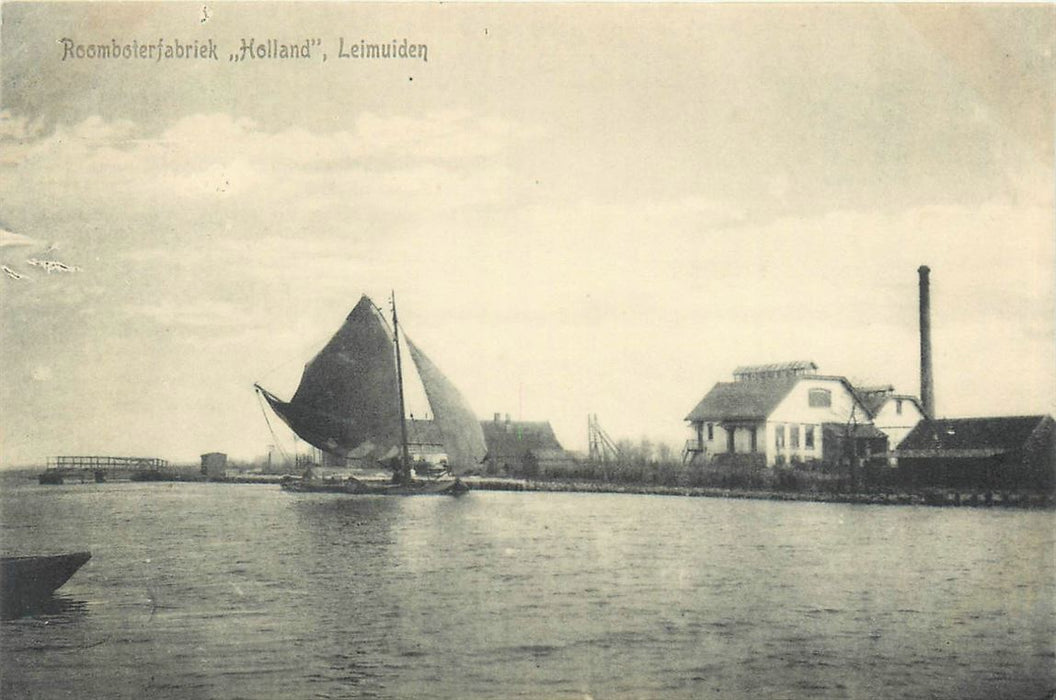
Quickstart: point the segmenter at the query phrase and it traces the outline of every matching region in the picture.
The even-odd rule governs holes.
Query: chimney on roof
[[[499,412],[495,412],[493,418],[494,423],[500,423],[501,418],[501,414]]]
[[[920,396],[926,417],[934,419],[934,392],[932,368],[931,328],[930,315],[930,285],[929,276],[930,270],[928,266],[923,265],[918,268],[919,280],[919,312],[920,346]]]

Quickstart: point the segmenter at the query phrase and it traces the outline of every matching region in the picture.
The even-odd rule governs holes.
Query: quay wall
[[[772,500],[890,505],[919,505],[973,507],[999,507],[1049,509],[1056,507],[1056,498],[1051,494],[1011,492],[986,492],[939,490],[931,490],[916,492],[855,492],[791,491],[635,484],[553,480],[535,480],[465,477],[464,481],[474,490],[542,492],[605,493]]]

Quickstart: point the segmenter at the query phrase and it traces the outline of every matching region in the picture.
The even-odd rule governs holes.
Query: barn
[[[1011,490],[1022,489],[1048,491],[1053,490],[1056,465],[1056,433],[1052,417],[1045,415],[943,419],[921,421],[899,445],[896,454],[903,478],[913,485],[929,487],[954,487]]]
[[[535,476],[565,470],[574,462],[572,455],[562,448],[549,422],[511,421],[508,413],[504,419],[497,412],[493,420],[481,422],[487,452],[484,461],[486,472],[525,476]]]

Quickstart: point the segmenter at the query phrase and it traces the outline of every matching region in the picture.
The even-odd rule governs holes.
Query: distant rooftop
[[[791,362],[785,363],[737,368],[734,382],[717,382],[684,420],[690,421],[765,420],[801,380],[841,382],[871,418],[875,414],[866,398],[843,376],[816,374],[817,366],[812,362]],[[887,394],[873,394],[880,397],[891,396]]]
[[[876,415],[888,401],[893,400],[909,401],[915,404],[923,415],[923,409],[918,398],[912,395],[895,393],[894,385],[879,385],[877,386],[868,386],[854,387],[860,399],[872,415]]]
[[[899,446],[898,450],[914,453],[953,451],[986,451],[997,454],[1022,447],[1036,430],[1052,420],[1044,414],[1031,416],[985,417],[926,420],[921,422],[910,432]]]
[[[520,457],[528,452],[537,453],[544,451],[562,451],[562,447],[558,441],[549,422],[545,421],[532,422],[524,421],[510,421],[507,413],[505,421],[496,412],[494,420],[481,422],[488,454],[492,458],[501,458]]]
[[[793,374],[762,378],[750,381],[722,382],[716,384],[686,417],[687,421],[764,420],[790,392],[799,381]]]

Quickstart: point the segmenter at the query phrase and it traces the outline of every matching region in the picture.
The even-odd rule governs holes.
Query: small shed
[[[227,466],[227,454],[218,452],[201,454],[201,473],[209,478],[224,477]]]

